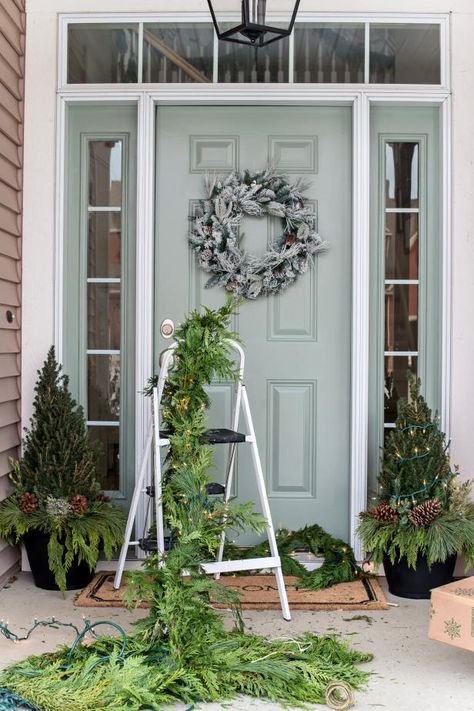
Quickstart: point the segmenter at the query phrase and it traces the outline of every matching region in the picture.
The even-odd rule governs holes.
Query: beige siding
[[[9,494],[9,458],[16,456],[21,434],[20,421],[20,363],[21,241],[23,112],[25,15],[24,10],[24,0],[0,0],[0,501]],[[8,546],[0,539],[0,580],[18,561],[18,551]]]

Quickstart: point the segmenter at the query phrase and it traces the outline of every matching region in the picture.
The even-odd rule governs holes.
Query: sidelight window
[[[386,141],[385,146],[384,243],[384,405],[384,427],[386,431],[393,427],[397,414],[397,405],[399,398],[408,396],[408,373],[417,373],[419,350],[419,310],[420,196],[420,144],[416,141]]]

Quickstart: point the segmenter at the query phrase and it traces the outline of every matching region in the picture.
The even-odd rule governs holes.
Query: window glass
[[[68,61],[67,76],[68,83],[86,84],[91,83],[134,83],[138,81],[137,69],[138,65],[138,24],[101,24],[86,23],[82,24],[68,24],[68,48],[67,57]]]
[[[408,398],[408,373],[417,374],[417,362],[418,360],[416,356],[386,356],[384,360],[384,419],[385,423],[394,423],[397,417],[397,409],[399,398]],[[390,427],[385,429],[390,432]]]
[[[114,421],[119,419],[120,413],[120,355],[94,355],[88,354],[88,417],[90,421]]]
[[[122,141],[89,141],[89,207],[120,207],[122,200]]]
[[[416,351],[418,342],[418,285],[406,284],[395,284],[387,282],[385,290],[385,351]]]
[[[295,26],[294,35],[294,81],[300,83],[364,83],[364,52],[365,29],[363,24],[346,24],[299,24]]]
[[[117,422],[117,426],[98,426],[89,428],[91,438],[99,444],[100,450],[98,469],[100,473],[100,479],[102,488],[107,491],[115,491],[119,489],[120,485],[120,429]]]
[[[218,81],[224,83],[285,83],[289,81],[289,41],[286,37],[264,47],[258,48],[222,41],[218,42]]]
[[[386,208],[418,208],[419,179],[419,147],[417,142],[387,142],[386,147]]]
[[[387,279],[418,279],[419,245],[418,225],[419,217],[417,213],[387,213],[385,219],[385,275]]]
[[[120,326],[121,316],[120,283],[88,283],[87,297],[88,323],[88,349],[115,350],[120,350]]]
[[[185,83],[192,82],[205,83],[213,81],[213,66],[214,32],[212,24],[196,23],[183,23],[177,24],[163,23],[159,25],[153,24],[145,24],[143,35],[143,81],[159,83]]]
[[[370,24],[370,83],[409,84],[440,84],[440,26],[436,24]]]
[[[121,272],[121,212],[90,212],[88,216],[89,227],[88,232],[88,271],[87,276],[93,278],[120,278]]]

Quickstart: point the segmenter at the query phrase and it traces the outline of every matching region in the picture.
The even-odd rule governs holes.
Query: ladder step
[[[225,492],[225,486],[216,482],[213,482],[206,485],[206,491],[208,495],[223,495]]]
[[[247,437],[244,433],[240,433],[226,428],[216,428],[214,429],[210,429],[204,432],[201,438],[202,444],[216,444],[239,443],[247,442]],[[164,431],[160,431],[159,446],[169,446],[171,433]]]
[[[233,560],[204,563],[201,566],[206,573],[210,574],[242,571],[249,570],[260,570],[266,568],[272,569],[281,567],[280,556],[273,556],[273,557],[249,559]]]
[[[156,552],[158,549],[157,544],[157,540],[152,538],[143,538],[138,540],[138,544],[139,548],[145,552]],[[165,536],[164,541],[164,545],[165,551],[170,550],[171,544],[169,536]]]
[[[216,429],[210,429],[203,433],[202,438],[202,442],[205,444],[214,444],[237,443],[241,443],[246,441],[246,435],[229,429],[221,428]]]

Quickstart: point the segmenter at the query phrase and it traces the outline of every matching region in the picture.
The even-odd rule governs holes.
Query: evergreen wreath
[[[238,298],[254,299],[261,295],[278,294],[294,282],[299,275],[307,271],[314,255],[328,247],[315,229],[315,215],[305,204],[303,193],[308,184],[301,180],[291,183],[283,176],[268,169],[255,172],[246,171],[234,171],[225,177],[207,178],[205,183],[207,198],[200,202],[193,217],[189,244],[196,253],[199,265],[212,275],[205,287],[221,286]],[[244,235],[238,232],[244,215],[259,217],[267,215],[282,218],[283,232],[273,239],[266,252],[261,256],[245,252],[240,245]]]
[[[341,583],[367,577],[363,570],[357,564],[353,550],[350,545],[341,539],[334,538],[316,523],[294,531],[281,528],[275,532],[284,575],[299,577],[299,586],[311,590],[320,590]],[[268,556],[270,553],[268,540],[254,546],[244,549],[238,547],[230,543],[225,544],[225,558],[252,558]],[[293,555],[298,551],[305,551],[317,556],[325,557],[321,567],[309,572]]]

